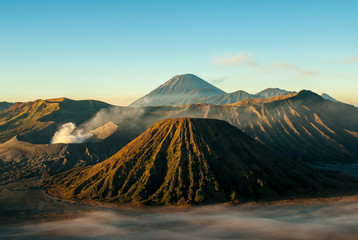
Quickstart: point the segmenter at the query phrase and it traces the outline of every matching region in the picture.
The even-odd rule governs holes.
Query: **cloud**
[[[353,57],[347,58],[343,61],[346,63],[358,63],[358,56]]]
[[[292,70],[300,73],[304,75],[316,75],[317,73],[317,72],[306,70],[304,70],[298,66],[291,63],[285,62],[277,62],[273,64],[274,67],[279,69],[288,70]]]
[[[221,83],[227,79],[231,77],[229,76],[223,76],[225,77],[220,77],[212,80],[210,83],[214,85],[216,84],[220,84]]]
[[[318,72],[303,69],[298,66],[288,62],[278,62],[274,63],[270,66],[266,66],[265,64],[262,64],[255,60],[252,55],[248,52],[240,52],[232,54],[228,53],[220,57],[215,57],[213,61],[215,65],[220,67],[239,66],[245,66],[259,68],[267,73],[271,73],[272,67],[278,69],[286,70],[290,70],[298,72],[303,75],[316,75]],[[358,58],[350,58],[349,61],[353,62],[358,60]],[[211,83],[217,83],[215,80]],[[217,82],[221,82],[220,80]]]
[[[225,54],[224,56],[220,57],[215,57],[214,60],[214,64],[221,67],[236,66],[240,65],[244,65],[248,66],[255,67],[259,66],[259,63],[253,59],[253,58],[250,53],[244,52],[237,52],[239,53],[231,54]]]

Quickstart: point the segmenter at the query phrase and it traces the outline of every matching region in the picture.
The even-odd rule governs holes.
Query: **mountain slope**
[[[100,201],[169,204],[216,203],[220,202],[271,199],[287,197],[307,196],[334,189],[338,183],[321,173],[290,159],[286,158],[254,140],[238,129],[224,121],[209,119],[169,119],[157,123],[110,158],[103,162],[92,167],[76,168],[53,177],[45,183],[50,188],[49,192],[56,195],[67,198],[91,199]]]
[[[17,135],[25,134],[30,132],[47,128],[57,128],[59,123],[60,124],[67,122],[73,122],[77,124],[84,122],[93,116],[99,109],[112,107],[110,105],[103,102],[91,100],[83,100],[77,101],[64,98],[59,99],[37,100],[36,101],[20,103],[15,103],[9,108],[0,112],[0,143],[8,140]],[[50,125],[55,125],[51,127]]]
[[[237,102],[242,100],[254,98],[255,96],[248,93],[244,91],[240,90],[235,92],[219,95],[220,96],[204,97],[200,99],[199,99],[197,103],[208,103],[218,105],[224,105]]]
[[[149,106],[172,105],[180,105],[194,103],[199,99],[203,97],[208,97],[220,95],[225,93],[225,92],[217,88],[209,83],[198,77],[194,75],[190,74],[185,74],[183,75],[178,75],[174,77],[148,94],[134,102],[129,106]]]
[[[9,102],[3,101],[5,102],[0,102],[0,111],[7,109],[13,105],[14,104]]]
[[[322,93],[321,96],[323,98],[326,100],[329,100],[334,102],[338,102],[336,99],[325,93]]]
[[[287,95],[297,93],[293,91],[287,91],[282,89],[276,88],[268,88],[255,94],[255,97],[258,98],[264,98],[275,97],[283,95]]]

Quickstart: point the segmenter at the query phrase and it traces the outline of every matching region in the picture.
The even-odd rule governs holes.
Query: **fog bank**
[[[80,217],[71,220],[40,223],[22,226],[2,227],[0,236],[9,239],[46,239],[50,237],[54,239],[81,239],[85,238],[96,239],[286,239],[291,240],[314,239],[357,239],[358,231],[357,225],[358,221],[358,203],[337,203],[331,204],[308,206],[244,206],[236,207],[210,206],[179,210],[157,211],[161,209],[104,210],[85,213]]]

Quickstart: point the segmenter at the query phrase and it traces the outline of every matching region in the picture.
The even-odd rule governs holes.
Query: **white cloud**
[[[277,62],[272,64],[271,66],[269,65],[262,64],[255,60],[253,56],[248,52],[240,52],[232,54],[228,53],[220,57],[215,57],[214,59],[214,63],[215,65],[220,67],[239,66],[243,66],[254,67],[262,70],[268,73],[271,73],[272,68],[284,70],[288,70],[295,71],[301,74],[306,75],[315,75],[318,73],[317,72],[309,70],[302,69],[302,68],[294,64],[287,62]],[[355,58],[351,58],[354,59],[355,61]]]
[[[291,70],[296,71],[304,75],[314,75],[318,73],[313,71],[308,70],[304,70],[298,66],[288,62],[277,62],[273,64],[274,67],[280,69],[287,70]]]
[[[346,63],[358,63],[358,56],[353,57],[347,58],[343,61]]]
[[[222,67],[235,66],[239,65],[243,65],[255,67],[259,66],[258,62],[254,60],[250,53],[244,52],[237,52],[239,53],[231,54],[225,54],[224,56],[220,57],[215,57],[214,60],[215,65]]]
[[[216,84],[219,84],[226,80],[227,79],[231,77],[229,76],[225,76],[217,78],[216,78],[209,82],[214,85]]]

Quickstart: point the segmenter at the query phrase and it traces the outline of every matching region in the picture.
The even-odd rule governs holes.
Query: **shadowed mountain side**
[[[216,203],[233,201],[262,200],[318,195],[332,191],[342,186],[338,180],[333,180],[330,175],[310,168],[296,161],[286,158],[251,138],[240,130],[224,121],[209,119],[169,119],[157,123],[114,155],[105,161],[92,167],[76,168],[50,178],[45,183],[50,189],[50,193],[61,197],[113,202],[125,202],[155,204],[183,204]]]
[[[0,102],[0,111],[2,111],[6,109],[7,109],[13,105],[14,104],[9,102],[3,101],[5,102]]]
[[[44,129],[55,122],[61,124],[67,122],[73,122],[76,124],[82,123],[96,114],[100,109],[112,107],[110,105],[103,102],[91,100],[83,100],[77,101],[64,98],[58,98],[60,99],[38,100],[31,102],[15,103],[9,108],[0,112],[0,143],[8,140],[14,137],[14,136],[28,133],[32,131]]]
[[[92,142],[77,144],[34,144],[18,140],[16,137],[0,145],[0,172],[4,173],[0,176],[0,182],[9,181],[33,177],[38,178],[51,175],[65,171],[77,166],[84,166],[96,164],[106,159],[115,153],[129,142],[139,135],[132,130],[121,129],[102,141],[98,142]]]
[[[54,122],[43,128],[34,130],[21,135],[16,136],[18,140],[23,141],[25,141],[34,144],[46,144],[51,143],[51,141],[54,135],[54,133],[58,131],[61,126],[61,124]]]

